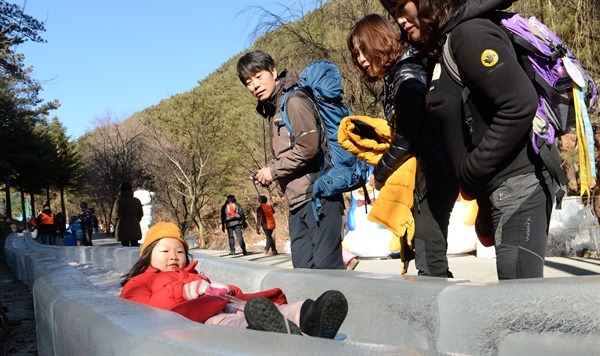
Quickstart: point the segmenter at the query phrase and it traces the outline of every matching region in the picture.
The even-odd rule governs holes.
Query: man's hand
[[[263,186],[269,186],[273,181],[271,171],[269,167],[263,167],[257,172],[256,177],[258,182]]]

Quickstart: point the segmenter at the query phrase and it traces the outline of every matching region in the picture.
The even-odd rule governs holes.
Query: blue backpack
[[[293,130],[286,111],[286,104],[288,95],[296,90],[305,90],[313,100],[319,113],[321,132],[326,132],[326,143],[321,148],[321,176],[314,182],[312,198],[313,211],[317,222],[318,221],[321,207],[319,197],[327,197],[350,191],[365,186],[368,176],[368,165],[362,160],[355,158],[352,154],[341,147],[338,141],[338,131],[341,120],[345,117],[352,115],[345,97],[339,69],[331,61],[321,60],[309,64],[300,74],[300,82],[286,93],[281,103],[280,113],[287,130],[292,134]]]

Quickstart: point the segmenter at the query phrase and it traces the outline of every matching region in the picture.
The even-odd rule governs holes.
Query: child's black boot
[[[301,308],[300,319],[300,328],[303,334],[323,338],[333,339],[344,321],[348,311],[348,304],[344,295],[339,291],[332,290],[324,293],[315,301],[309,299],[305,301]]]

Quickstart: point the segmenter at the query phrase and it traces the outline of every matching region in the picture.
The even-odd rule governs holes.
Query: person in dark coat
[[[120,241],[122,246],[140,246],[139,241],[142,237],[140,222],[143,216],[143,212],[142,205],[139,199],[134,197],[131,184],[127,182],[125,182],[120,185],[120,196],[115,202],[113,207],[112,220],[115,227],[115,237],[117,241]]]
[[[426,113],[425,98],[428,89],[425,63],[419,59],[419,54],[402,40],[401,35],[388,19],[379,14],[369,14],[355,24],[348,35],[347,42],[354,64],[361,72],[364,79],[371,82],[383,80],[383,91],[381,96],[385,117],[393,131],[393,138],[389,148],[375,167],[371,179],[372,186],[379,191],[394,172],[413,156],[417,157],[417,169],[412,213],[415,221],[414,245],[415,249],[415,264],[419,275],[447,278],[453,276],[448,267],[447,248],[448,227],[451,213],[458,195],[459,189],[432,123]]]
[[[87,202],[84,201],[80,203],[80,207],[82,211],[78,216],[83,234],[83,238],[82,242],[84,246],[93,246],[92,240],[93,232],[93,209],[89,208]]]
[[[62,212],[58,212],[55,216],[55,221],[57,229],[58,235],[57,237],[60,239],[64,239],[66,228],[66,220]]]
[[[397,22],[404,36],[436,65],[429,73],[430,86],[426,100],[429,114],[441,135],[442,142],[460,187],[463,198],[477,200],[478,208],[475,229],[482,242],[495,245],[498,279],[542,278],[552,206],[557,186],[542,160],[530,144],[533,120],[536,114],[538,103],[535,87],[519,63],[519,59],[508,35],[488,17],[496,10],[506,9],[514,0],[469,1],[465,0],[379,0]],[[461,78],[468,91],[454,80],[444,64],[438,62],[442,55],[452,55]],[[446,53],[443,47],[451,31],[451,45]],[[561,160],[554,148],[550,153],[553,159]]]

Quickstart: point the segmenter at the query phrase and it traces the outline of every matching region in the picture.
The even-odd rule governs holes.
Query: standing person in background
[[[65,217],[62,212],[60,212],[55,215],[55,221],[57,228],[58,236],[56,236],[60,239],[64,239],[66,228],[66,221]]]
[[[498,279],[542,278],[548,238],[548,232],[556,186],[548,171],[530,143],[533,119],[539,103],[536,90],[520,64],[514,48],[506,32],[488,18],[493,11],[506,8],[512,4],[512,0],[467,1],[460,0],[380,0],[384,7],[398,23],[404,35],[416,47],[437,64],[429,74],[430,85],[426,98],[429,112],[438,130],[464,197],[477,200],[479,208],[475,226],[479,235],[491,238],[495,242]],[[444,66],[439,63],[450,30],[452,43],[450,50],[464,86],[457,83]]]
[[[274,215],[274,210],[271,205],[267,204],[267,197],[263,195],[259,197],[259,201],[260,205],[257,209],[257,223],[256,230],[259,235],[260,233],[260,227],[264,231],[266,239],[264,254],[269,254],[269,249],[271,255],[276,255],[278,254],[273,237],[273,231],[276,226]]]
[[[38,231],[38,239],[41,235],[42,244],[56,245],[56,231],[57,229],[55,221],[55,216],[51,210],[49,204],[44,204],[42,212],[37,216],[36,220]]]
[[[80,207],[82,211],[78,216],[83,234],[83,246],[93,246],[92,242],[93,226],[93,212],[88,206],[87,202],[84,201],[80,203]]]
[[[415,231],[413,243],[415,248],[415,263],[419,275],[438,277],[451,277],[446,253],[449,221],[459,190],[436,134],[431,120],[426,114],[425,98],[427,91],[427,73],[423,62],[418,53],[403,40],[394,25],[379,13],[366,16],[355,24],[348,35],[347,44],[355,67],[359,69],[364,80],[371,82],[383,80],[383,91],[381,96],[385,117],[393,131],[393,138],[389,149],[385,152],[375,168],[369,182],[375,189],[380,190],[392,174],[396,170],[410,157],[417,156],[417,169],[412,213],[415,223]]]
[[[72,216],[70,222],[68,229],[75,238],[77,247],[82,245],[83,237],[83,232],[79,218],[76,216]]]
[[[277,71],[274,60],[268,53],[261,51],[253,51],[242,56],[237,63],[237,75],[241,82],[258,100],[256,112],[268,121],[271,139],[272,157],[271,161],[257,172],[256,179],[264,187],[277,180],[288,202],[289,208],[289,233],[291,241],[292,261],[294,268],[329,269],[346,269],[342,257],[342,247],[341,242],[344,205],[342,194],[320,198],[322,205],[319,223],[315,219],[311,203],[314,182],[321,173],[319,156],[322,141],[325,137],[319,134],[320,130],[317,124],[321,119],[312,97],[304,90],[295,90],[286,98],[286,108],[293,134],[288,131],[280,113],[281,103],[286,92],[299,83],[299,76],[296,70]]]
[[[224,204],[221,209],[221,223],[223,232],[227,229],[230,250],[229,255],[235,255],[235,245],[234,232],[237,237],[243,255],[247,255],[246,246],[244,241],[242,229],[246,229],[247,225],[244,213],[242,207],[238,204],[234,195],[228,195]]]
[[[115,239],[121,242],[121,245],[125,247],[131,246],[132,247],[140,246],[139,241],[142,237],[140,222],[143,216],[143,212],[142,205],[139,199],[133,196],[133,192],[131,184],[127,182],[123,182],[120,186],[120,196],[114,203],[112,215],[112,221],[115,226]]]

